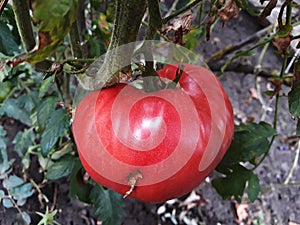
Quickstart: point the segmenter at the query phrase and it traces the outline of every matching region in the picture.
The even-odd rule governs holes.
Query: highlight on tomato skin
[[[148,93],[131,85],[119,84],[109,88],[93,92],[84,98],[77,107],[72,128],[81,161],[85,169],[96,182],[106,187],[114,190],[126,197],[131,197],[145,202],[156,203],[179,197],[191,191],[196,187],[213,171],[224,155],[228,148],[233,137],[234,127],[232,106],[220,82],[213,73],[205,68],[196,65],[184,64],[184,68],[179,81],[180,88],[168,89]],[[173,80],[179,65],[167,65],[161,70],[157,71],[159,76],[165,79]]]

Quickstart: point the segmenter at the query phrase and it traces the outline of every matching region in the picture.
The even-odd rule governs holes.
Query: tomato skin
[[[73,125],[73,131],[80,158],[86,170],[95,181],[124,195],[131,188],[128,184],[130,174],[140,170],[143,177],[138,180],[129,196],[147,202],[155,203],[182,196],[196,187],[206,178],[222,159],[232,140],[234,128],[232,107],[228,98],[218,79],[208,70],[195,65],[185,64],[184,71],[179,82],[181,89],[166,89],[151,93],[147,93],[132,86],[120,84],[113,87],[93,92],[82,100],[76,110]],[[172,80],[175,78],[177,66],[169,65],[157,73],[162,77]]]

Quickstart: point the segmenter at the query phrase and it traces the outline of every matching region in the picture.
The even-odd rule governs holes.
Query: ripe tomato
[[[196,65],[185,64],[179,83],[180,88],[170,89],[164,89],[156,92],[148,93],[131,85],[119,84],[113,87],[93,92],[84,98],[77,107],[72,128],[80,157],[84,167],[91,177],[97,182],[122,194],[147,202],[157,203],[181,196],[189,192],[201,183],[214,169],[220,161],[228,148],[232,140],[234,129],[232,106],[219,81],[211,71]],[[177,66],[169,65],[158,71],[160,77],[173,80],[176,74]]]

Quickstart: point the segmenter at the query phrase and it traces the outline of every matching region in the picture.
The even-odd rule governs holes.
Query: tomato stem
[[[146,92],[153,92],[158,91],[164,89],[166,85],[165,84],[160,78],[157,73],[154,69],[153,66],[153,62],[147,61],[144,69],[146,69],[142,72],[143,82],[143,87]]]
[[[167,85],[167,89],[171,89],[176,87],[183,73],[184,66],[183,65],[179,65],[176,71],[176,75],[173,81],[174,82],[172,82]]]

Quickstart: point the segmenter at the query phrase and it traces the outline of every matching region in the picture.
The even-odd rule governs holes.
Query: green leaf
[[[0,52],[4,53],[5,55],[12,56],[18,52],[18,45],[14,40],[13,34],[12,33],[8,25],[4,22],[0,21]]]
[[[252,202],[254,202],[257,198],[261,190],[261,185],[260,187],[258,176],[253,173],[249,172],[248,187],[247,186],[248,190],[247,191],[249,200]]]
[[[296,117],[300,117],[300,79],[293,84],[291,91],[288,94],[288,99],[289,109],[292,115]]]
[[[5,129],[4,130],[3,126],[0,126],[0,150],[4,149],[2,150],[6,149],[7,145],[8,139],[5,137],[7,133]],[[0,156],[0,164],[1,162],[1,154]]]
[[[6,133],[6,132],[1,125],[0,128],[0,179],[4,179],[12,170],[11,166],[14,161],[14,159],[8,160],[7,152],[6,147],[6,145],[7,139],[3,137]]]
[[[273,129],[271,125],[263,121],[258,124],[256,123],[249,123],[246,125],[242,125],[238,127],[237,128],[238,131],[247,130],[251,131],[253,133],[259,133],[259,137],[262,138],[267,138],[276,135],[276,131]]]
[[[12,5],[8,4],[7,4],[2,12],[0,19],[0,21],[4,22],[5,24],[9,25],[11,32],[14,38],[14,40],[19,46],[21,43],[21,39],[19,35],[19,33],[15,19],[15,15],[12,8]]]
[[[31,183],[25,183],[21,178],[14,175],[12,175],[5,179],[4,178],[3,185],[7,190],[10,196],[12,196],[13,199],[17,200],[17,204],[20,205],[24,205],[26,201],[27,198],[33,195],[34,191]]]
[[[122,221],[121,218],[123,214],[123,207],[122,196],[119,194],[109,189],[105,189],[101,186],[97,185],[92,189],[90,196],[90,200],[91,198],[94,208],[94,213],[96,217],[103,222],[103,225],[114,225],[121,224]]]
[[[20,178],[14,175],[12,175],[7,178],[9,179],[5,179],[3,182],[3,186],[7,189],[11,189],[23,184],[24,183],[23,179]]]
[[[21,215],[22,219],[27,223],[25,224],[31,224],[31,218],[27,213],[23,211],[22,213],[21,211]]]
[[[21,107],[18,100],[16,99],[6,99],[3,103],[2,107],[0,109],[0,114],[5,113],[7,116],[15,119],[18,120],[26,125],[31,126],[31,122],[30,115],[25,109]]]
[[[14,149],[18,154],[21,158],[27,153],[29,147],[34,145],[35,143],[35,136],[36,138],[34,131],[31,129],[26,129],[22,132],[18,132],[13,141],[14,147]]]
[[[43,156],[47,156],[47,155],[54,146],[60,137],[62,137],[65,132],[66,132],[70,125],[70,119],[65,109],[59,109],[55,111],[54,111],[51,116],[42,135],[41,140],[41,149]]]
[[[91,192],[92,187],[93,187],[90,183],[86,183],[83,179],[84,174],[83,171],[83,167],[79,159],[76,159],[74,165],[71,175],[70,182],[70,194],[71,198],[77,198],[81,201],[86,203],[90,203],[90,199],[89,196]]]
[[[30,117],[33,110],[38,106],[40,101],[38,97],[38,93],[32,90],[29,94],[23,95],[16,99],[10,99],[12,98],[7,99],[3,102],[2,106],[0,109],[0,115],[6,114],[7,116],[15,119],[29,126],[33,125],[32,124],[32,121]]]
[[[193,50],[195,48],[199,41],[199,36],[201,33],[201,29],[195,29],[193,30],[192,30],[188,33],[185,35],[184,34],[185,47],[190,50]]]
[[[12,85],[11,82],[7,81],[5,82],[0,82],[0,103],[1,103],[7,98],[10,93],[12,89]]]
[[[232,165],[237,164],[241,162],[249,162],[254,163],[251,161],[258,157],[267,152],[268,152],[270,145],[268,138],[277,134],[275,131],[268,123],[262,122],[258,124],[254,123],[245,124],[247,125],[242,125],[235,127],[235,131],[234,138],[232,142],[230,147],[219,165],[218,166],[217,170],[222,172]]]
[[[30,53],[27,57],[27,61],[34,64],[50,56],[56,50],[59,45],[63,43],[65,37],[69,32],[72,24],[76,21],[77,11],[78,0],[35,0],[32,5],[33,14],[33,18],[36,23],[39,23],[38,33],[39,37],[39,48],[35,51]]]
[[[1,200],[5,195],[5,192],[4,191],[0,189],[0,202]]]
[[[68,155],[67,155],[54,162],[48,169],[47,167],[47,172],[45,177],[47,180],[54,181],[66,176],[70,175],[73,169],[75,163],[74,158],[74,156]]]
[[[55,97],[53,96],[49,97],[48,97],[42,101],[41,105],[38,107],[37,112],[37,118],[38,126],[43,130],[51,116],[54,111],[55,111],[56,103],[57,102]]]
[[[49,89],[54,83],[54,76],[51,76],[47,78],[43,81],[41,86],[39,90],[39,96],[40,98],[44,97],[47,92]]]
[[[10,208],[14,207],[13,202],[8,198],[4,198],[2,202],[3,206],[6,208]]]
[[[240,202],[243,195],[247,180],[249,179],[249,175],[251,172],[242,166],[240,165],[235,165],[237,166],[233,167],[231,172],[226,175],[226,176],[227,177],[214,179],[212,182],[213,187],[215,188],[218,193],[223,199],[227,199],[233,196],[234,196],[236,200]]]
[[[14,199],[18,200],[18,205],[24,205],[27,198],[33,195],[34,194],[34,190],[32,188],[32,184],[30,183],[23,183],[23,184],[13,188],[10,188],[9,191],[10,195],[13,196]]]
[[[296,130],[296,135],[299,136],[300,136],[300,120],[298,120]]]

